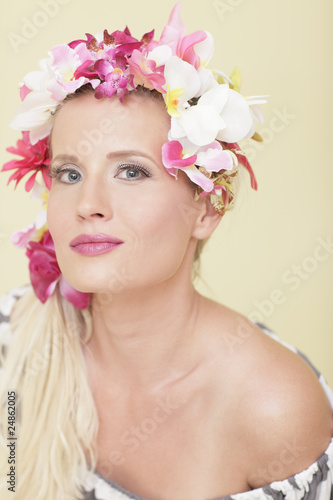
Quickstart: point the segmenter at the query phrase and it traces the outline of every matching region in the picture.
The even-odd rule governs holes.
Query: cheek
[[[66,229],[67,222],[69,222],[68,214],[70,213],[70,208],[67,202],[58,196],[54,196],[51,190],[49,198],[47,209],[47,223],[52,237],[56,246],[61,241],[63,236]]]
[[[58,218],[56,216],[55,204],[51,195],[50,193],[50,195],[47,207],[47,223],[53,240],[55,240],[57,232],[57,227],[59,224]]]
[[[179,193],[168,192],[166,197],[161,194],[156,200],[146,199],[145,205],[141,205],[128,213],[128,221],[135,234],[137,243],[140,243],[140,249],[149,255],[162,258],[166,256],[170,259],[174,256],[181,259],[185,252],[192,234],[195,218],[199,214],[193,202],[181,189]]]

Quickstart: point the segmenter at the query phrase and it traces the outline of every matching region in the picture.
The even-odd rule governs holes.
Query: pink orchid
[[[61,295],[73,304],[76,308],[83,309],[89,306],[90,296],[88,293],[83,293],[76,290],[68,283],[62,275],[57,261],[53,241],[48,230],[40,242],[29,242],[26,254],[30,260],[29,267],[31,282],[36,295],[43,304],[54,292],[58,283]]]
[[[11,239],[12,243],[18,248],[22,249],[27,248],[29,241],[40,241],[46,232],[47,230],[47,224],[46,209],[42,209],[37,215],[36,220],[34,223],[21,230],[16,231],[12,234]],[[34,192],[37,189],[32,190],[32,198],[36,197],[35,196]]]
[[[36,228],[35,223],[33,223],[26,227],[25,229],[16,231],[12,234],[11,239],[12,243],[18,248],[22,249],[26,248],[28,244],[33,238],[36,232]]]
[[[32,145],[29,139],[29,132],[23,132],[22,139],[17,141],[17,147],[6,148],[8,152],[21,156],[23,160],[13,160],[7,163],[2,167],[2,171],[17,169],[10,177],[7,184],[14,180],[16,181],[15,189],[24,176],[32,173],[25,185],[25,189],[28,193],[32,189],[38,172],[42,172],[43,179],[47,188],[50,189],[51,185],[51,180],[48,174],[48,169],[50,161],[48,142],[47,138],[43,139]]]
[[[173,140],[166,143],[162,146],[162,158],[163,164],[170,174],[176,177],[176,169],[186,167],[196,163],[197,156],[195,155],[190,156],[183,153],[183,145],[178,141]]]
[[[80,65],[84,62],[80,57],[76,50],[71,49],[67,44],[62,44],[54,47],[49,53],[52,58],[51,68],[57,76],[56,78],[52,78],[47,85],[47,90],[49,90],[53,99],[57,101],[61,101],[70,93],[74,93],[79,88],[90,81],[86,77],[74,78],[75,72]]]
[[[197,69],[200,67],[200,57],[195,51],[195,46],[207,39],[207,32],[200,30],[189,35],[185,35],[185,26],[179,15],[181,4],[179,1],[173,9],[170,15],[169,20],[162,33],[159,44],[164,45],[169,45],[172,49],[174,55],[189,63]]]
[[[221,170],[232,170],[235,161],[237,165],[237,159],[230,150],[224,150],[221,145],[217,140],[212,143],[201,147],[197,154],[196,165],[204,167],[208,172],[218,172]]]
[[[143,85],[150,89],[154,88],[160,92],[165,94],[165,90],[163,89],[163,85],[165,85],[165,78],[162,73],[156,71],[156,63],[153,59],[148,59],[138,50],[134,50],[129,61],[130,72],[134,75],[134,85]]]
[[[132,83],[133,77],[132,75],[125,75],[121,69],[115,68],[112,72],[108,73],[105,77],[105,82],[101,83],[95,90],[95,96],[98,100],[104,97],[112,97],[116,92],[121,102],[123,101],[123,95],[130,93],[127,87],[129,83],[134,88]]]
[[[136,38],[132,37],[127,27],[123,32],[118,30],[110,34],[105,29],[103,35],[103,40],[98,41],[97,38],[90,34],[86,34],[87,40],[77,40],[67,44],[72,48],[76,48],[79,44],[84,43],[89,51],[96,54],[96,59],[101,59],[109,49],[113,49],[117,48],[117,53],[120,55],[130,55],[134,49],[139,49],[143,45],[147,45],[153,36],[153,31],[143,36],[143,41],[139,42]]]
[[[208,192],[212,190],[214,186],[213,181],[203,174],[194,164],[197,159],[197,155],[190,156],[183,152],[183,145],[178,141],[169,141],[162,146],[162,160],[165,167],[170,174],[177,178],[177,169],[182,170],[191,180],[193,182],[198,185],[204,190]]]

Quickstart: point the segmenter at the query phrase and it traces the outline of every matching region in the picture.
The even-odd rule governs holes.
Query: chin
[[[79,276],[74,276],[73,273],[68,274],[64,274],[65,279],[69,282],[72,287],[81,292],[86,293],[103,293],[105,294],[110,293],[118,293],[122,291],[127,287],[129,280],[126,280],[125,276],[123,276],[119,273],[109,277],[105,276],[105,272],[103,276],[99,276],[95,273],[91,275],[88,273],[82,274]]]

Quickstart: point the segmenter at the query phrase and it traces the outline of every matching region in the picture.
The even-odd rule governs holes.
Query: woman
[[[211,52],[211,37],[203,31],[185,37],[177,4],[158,44],[149,33],[139,43],[127,32],[104,33],[103,42],[92,37],[52,49],[50,61],[42,64],[43,72],[26,76],[22,92],[23,102],[13,125],[25,132],[23,144],[34,156],[6,167],[16,169],[15,180],[33,172],[26,185],[31,189],[39,170],[50,189],[47,206],[47,228],[43,216],[25,232],[16,233],[17,244],[26,244],[33,290],[20,290],[21,299],[7,298],[5,311],[11,325],[1,383],[3,432],[7,439],[8,392],[14,392],[19,404],[17,461],[8,472],[15,486],[8,483],[3,493],[26,499],[84,498],[89,499],[215,499],[231,495],[237,498],[331,498],[333,477],[332,410],[328,389],[305,360],[240,315],[198,294],[191,283],[192,267],[205,240],[212,234],[233,197],[232,182],[239,159],[249,171],[255,188],[253,172],[239,150],[236,142],[247,135],[255,137],[252,114],[259,111],[238,93],[235,74],[229,85],[214,77],[204,64]],[[16,459],[14,438],[11,445]]]

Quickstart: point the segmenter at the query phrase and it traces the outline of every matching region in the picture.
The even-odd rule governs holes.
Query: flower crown
[[[208,69],[207,65],[213,55],[214,45],[212,35],[205,31],[197,31],[189,35],[185,35],[185,27],[179,15],[181,4],[177,2],[159,40],[154,40],[154,31],[145,34],[140,41],[133,37],[127,27],[121,31],[94,36],[87,34],[87,40],[79,40],[55,46],[49,53],[49,58],[39,61],[40,71],[29,72],[24,78],[20,90],[21,103],[11,124],[12,128],[22,131],[22,139],[17,142],[17,147],[6,150],[20,156],[22,160],[12,160],[3,166],[2,171],[15,170],[7,182],[16,181],[16,186],[24,176],[30,175],[25,184],[26,191],[41,195],[45,206],[51,182],[48,172],[50,157],[48,141],[53,125],[55,109],[65,98],[85,85],[90,84],[97,99],[117,95],[121,102],[126,94],[140,86],[160,92],[163,96],[167,110],[172,120],[167,142],[162,146],[162,161],[168,172],[176,178],[179,170],[183,171],[197,187],[196,196],[209,195],[213,206],[221,216],[233,200],[232,179],[237,173],[235,168],[239,162],[249,171],[252,188],[257,189],[257,183],[251,166],[238,145],[238,141],[244,138],[262,139],[255,131],[255,120],[263,123],[263,115],[258,105],[266,102],[265,96],[244,98],[239,92],[240,84],[240,72],[236,67],[229,79],[222,71]],[[59,283],[59,292],[78,308],[86,308],[89,304],[89,295],[74,290],[62,276],[56,259],[53,242],[46,223],[46,213],[43,209],[32,226],[13,234],[13,243],[21,248],[26,248],[32,285],[38,298],[44,303]],[[36,176],[40,171],[45,189],[36,182]]]

